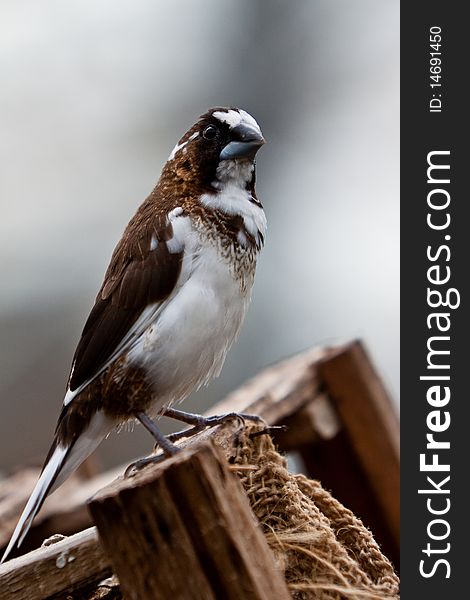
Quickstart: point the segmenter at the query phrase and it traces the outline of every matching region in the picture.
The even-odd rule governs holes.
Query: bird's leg
[[[136,413],[136,417],[147,430],[149,431],[165,454],[168,456],[172,456],[180,450],[170,441],[167,438],[160,430],[151,418],[148,417],[146,413],[142,412]]]
[[[174,442],[184,438],[188,438],[193,436],[201,432],[201,430],[205,428],[205,426],[201,427],[197,426],[192,427],[170,434],[166,436],[167,440]],[[278,425],[268,426],[266,425],[263,429],[250,433],[250,438],[254,438],[261,435],[270,435],[280,430],[285,430],[287,426],[283,425]],[[254,420],[257,422],[263,422],[262,418],[256,417]],[[232,415],[229,415],[229,418],[232,419]],[[252,415],[248,415],[248,417],[252,417]],[[222,418],[226,416],[223,414]],[[244,418],[248,418],[245,415]],[[221,421],[222,423],[225,421]]]
[[[180,449],[172,443],[178,438],[173,435],[172,439],[168,439],[160,430],[151,418],[149,418],[145,412],[136,413],[136,417],[140,422],[151,434],[157,442],[154,449],[154,453],[159,446],[163,451],[164,454],[154,455],[140,459],[130,464],[126,469],[124,475],[126,477],[130,476],[135,472],[150,464],[160,462],[166,457],[175,455]]]
[[[258,416],[249,414],[232,412],[221,415],[216,415],[208,417],[171,408],[166,408],[161,411],[162,416],[163,415],[193,426],[184,430],[164,436],[152,419],[142,412],[136,414],[136,417],[152,435],[155,439],[157,443],[155,446],[154,451],[159,447],[163,450],[164,455],[154,455],[140,459],[130,464],[125,471],[125,476],[131,475],[133,471],[137,471],[149,464],[160,462],[167,456],[172,456],[180,449],[173,443],[181,439],[191,437],[209,427],[212,427],[238,419],[243,425],[247,419],[256,422],[264,422],[262,418]]]
[[[193,428],[186,430],[188,435],[180,437],[188,437],[208,427],[213,427],[237,419],[243,423],[247,420],[251,420],[257,422],[263,422],[262,418],[256,415],[232,412],[221,415],[216,415],[208,417],[171,408],[166,408],[162,410],[162,415],[193,425]],[[182,434],[183,432],[177,432]]]

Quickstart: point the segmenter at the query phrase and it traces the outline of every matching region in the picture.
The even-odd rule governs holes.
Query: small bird
[[[207,383],[220,372],[227,352],[239,333],[250,299],[258,255],[264,243],[267,219],[255,191],[255,154],[265,142],[257,121],[243,109],[218,107],[210,109],[186,132],[171,152],[156,186],[131,219],[114,251],[102,285],[85,325],[74,356],[65,396],[52,444],[38,481],[19,520],[1,562],[5,560],[13,548],[21,544],[47,495],[57,488],[92,452],[111,431],[125,421],[137,419],[146,427],[166,454],[172,455],[178,448],[160,432],[153,419],[163,414],[192,424],[194,432],[223,421],[226,416],[205,418],[171,408],[174,403],[181,402],[194,390]]]

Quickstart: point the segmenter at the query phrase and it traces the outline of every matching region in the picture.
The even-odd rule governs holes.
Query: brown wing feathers
[[[102,287],[86,323],[73,360],[73,368],[68,387],[73,391],[96,374],[111,356],[120,342],[147,306],[163,300],[169,296],[174,288],[179,276],[182,260],[182,253],[170,253],[165,241],[173,237],[172,225],[167,220],[167,209],[155,216],[155,206],[149,206],[149,211],[144,209],[129,224],[120,243],[114,253]],[[152,245],[152,235],[157,243]]]

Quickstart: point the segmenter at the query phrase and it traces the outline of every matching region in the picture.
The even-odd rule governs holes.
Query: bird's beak
[[[244,159],[253,159],[256,153],[265,142],[265,140],[260,131],[248,125],[241,124],[232,129],[233,140],[226,145],[221,152],[219,157],[221,161],[243,158]]]

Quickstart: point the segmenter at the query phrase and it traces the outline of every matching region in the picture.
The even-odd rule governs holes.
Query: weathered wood
[[[313,400],[292,415],[282,420],[284,428],[274,433],[275,440],[283,452],[297,451],[301,450],[305,446],[312,446],[335,437],[341,428],[341,424],[336,411],[332,405],[328,397],[324,394],[318,394]]]
[[[339,348],[311,350],[268,368],[211,409],[210,414],[236,411],[260,414],[269,424],[291,423],[296,426],[306,418],[302,436],[297,439],[293,427],[284,433],[290,444],[281,444],[282,449],[296,449],[301,444],[303,453],[308,452],[311,457],[309,473],[322,479],[335,492],[335,486],[328,483],[327,476],[337,472],[347,483],[348,491],[369,482],[361,479],[344,478],[338,465],[348,464],[346,458],[356,458],[372,484],[376,475],[372,463],[379,469],[378,475],[387,477],[388,469],[398,472],[397,460],[387,461],[374,457],[384,452],[397,457],[396,416],[379,380],[362,349],[355,344],[348,344]],[[53,528],[55,522],[84,514],[83,501],[105,483],[94,478],[65,496],[46,520]],[[17,576],[11,561],[0,567],[0,590],[4,590],[5,577],[17,579],[13,585],[29,586],[28,581],[33,581],[37,562],[47,549],[40,549],[23,557],[22,569]],[[237,423],[204,432],[183,445],[191,447],[202,440],[213,439],[224,451],[227,457],[231,456]],[[345,442],[324,469],[325,477],[319,468],[318,456],[311,452],[313,447],[330,456],[329,447],[341,439]],[[338,424],[328,412],[318,412],[319,400],[322,396],[341,418],[339,434],[331,438]],[[366,493],[377,503],[384,493],[393,496],[397,493],[381,485]],[[101,552],[95,536],[86,540],[83,552]],[[89,577],[97,582],[101,577],[95,571],[100,562],[90,560]],[[31,587],[31,599],[44,598],[39,589]],[[79,564],[75,560],[66,566],[72,572]],[[80,582],[83,575],[79,568],[75,579]],[[59,593],[69,591],[66,580]],[[316,443],[310,443],[309,434],[316,435]],[[50,498],[52,503],[65,486]],[[49,562],[44,568],[54,570],[54,565]],[[348,499],[340,496],[346,505],[352,506]],[[369,421],[368,410],[376,411]],[[125,471],[122,465],[113,475]],[[369,405],[375,405],[378,396],[380,409]],[[381,436],[389,438],[388,442],[380,441]],[[349,371],[360,370],[359,376]],[[343,382],[338,388],[337,377]],[[358,405],[359,415],[355,414]]]
[[[375,498],[381,509],[385,520],[395,540],[396,548],[399,549],[399,485],[399,422],[394,406],[361,343],[357,341],[344,348],[332,352],[319,365],[319,373],[326,390],[340,417],[343,424],[343,428],[375,494]]]
[[[75,590],[94,582],[98,582],[112,573],[109,560],[105,555],[98,540],[96,529],[91,528],[45,547],[40,548],[25,555],[9,561],[0,567],[0,600],[42,600],[51,596]]]
[[[270,424],[278,424],[315,398],[318,388],[318,379],[316,365],[325,354],[323,350],[313,349],[268,368],[213,407],[209,414],[237,411],[258,414]],[[48,518],[66,521],[70,518],[79,521],[78,516],[86,518],[83,501],[124,470],[126,464],[78,486],[73,485],[73,491],[66,491],[67,481],[47,502],[36,522],[43,523],[42,517],[48,514]],[[49,549],[41,548],[0,566],[0,590],[20,589],[23,584],[28,591],[30,581],[34,582],[35,567],[46,556]],[[191,445],[205,439],[211,438],[231,456],[234,427],[228,425],[201,434],[186,443]],[[94,556],[101,551],[96,534],[90,535],[92,529],[70,539],[77,540],[79,550]],[[25,490],[20,501],[16,498],[16,512],[8,508],[9,519],[2,531],[3,537],[0,546],[7,541],[29,492]],[[66,566],[72,580],[81,581],[83,576],[79,563],[73,561]],[[98,580],[100,562],[92,559],[88,563],[90,579]],[[49,575],[52,579],[56,576],[54,564],[49,561],[44,562],[44,578],[49,578],[48,569],[53,572]],[[33,600],[45,598],[40,589],[31,587],[30,596]],[[36,475],[33,476],[26,486],[32,489]],[[62,593],[67,590],[67,581],[63,579]],[[21,558],[21,569],[15,568]],[[47,536],[54,531],[48,527]],[[64,494],[59,503],[58,495]],[[83,542],[83,551],[79,546]],[[77,574],[71,574],[76,568]],[[12,482],[15,489],[17,482]]]
[[[181,600],[208,600],[222,598],[229,600],[265,600],[290,598],[284,579],[277,569],[271,552],[264,537],[259,529],[239,482],[229,470],[224,456],[212,441],[187,449],[158,465],[152,465],[132,478],[118,480],[99,493],[90,503],[90,510],[98,528],[103,545],[118,577],[123,595],[137,600],[177,598]]]

